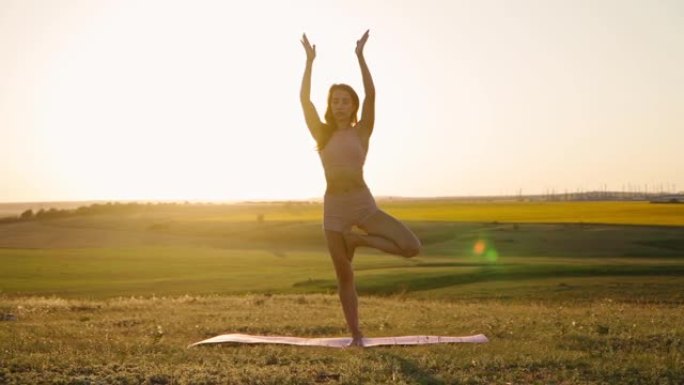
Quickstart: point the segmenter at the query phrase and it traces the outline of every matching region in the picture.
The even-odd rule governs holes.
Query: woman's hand
[[[364,34],[360,40],[357,40],[356,50],[355,51],[357,56],[362,56],[363,54],[363,49],[367,40],[369,36],[369,30],[367,30]]]
[[[308,40],[305,34],[304,33],[301,41],[306,51],[307,59],[307,61],[312,62],[314,59],[316,55],[316,46],[314,45],[312,46]]]

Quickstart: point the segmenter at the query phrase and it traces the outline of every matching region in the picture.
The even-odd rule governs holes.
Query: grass
[[[187,344],[226,332],[321,337],[346,336],[332,268],[323,243],[319,205],[258,205],[166,208],[136,212],[0,224],[0,384],[339,384],[393,383],[404,384],[589,384],[679,384],[684,382],[684,325],[681,321],[684,287],[684,216],[679,205],[651,205],[637,202],[567,203],[474,203],[388,201],[380,204],[415,230],[425,246],[421,257],[409,260],[388,256],[374,250],[360,249],[355,262],[362,326],[367,336],[431,334],[442,335],[486,334],[492,342],[484,345],[456,345],[339,350],[278,346],[210,346],[187,349]],[[263,224],[254,220],[259,213],[265,216]]]
[[[236,226],[230,222],[199,226],[189,225],[180,218],[162,230],[149,230],[143,218],[135,218],[141,224],[128,226],[125,218],[92,218],[68,219],[5,226],[6,233],[20,236],[0,238],[9,245],[0,249],[3,267],[0,271],[0,291],[9,295],[25,294],[88,298],[103,298],[125,295],[149,295],[277,293],[329,293],[335,291],[336,282],[322,238],[320,226],[317,222],[296,221]],[[566,281],[582,278],[612,279],[629,278],[633,285],[622,287],[622,297],[631,298],[643,291],[639,279],[647,281],[654,276],[663,277],[662,290],[676,290],[679,286],[665,278],[681,276],[684,268],[681,258],[684,248],[681,228],[667,227],[550,224],[474,224],[407,221],[424,243],[423,256],[410,260],[388,256],[374,250],[359,249],[355,261],[359,291],[363,294],[390,295],[405,291],[408,295],[447,299],[461,296],[461,289],[474,285],[497,284],[496,290],[480,291],[479,298],[507,295],[520,300],[535,299],[534,290],[501,293],[502,284],[511,290],[522,282],[530,290],[549,277],[561,278]],[[564,287],[563,297],[587,297],[593,289],[573,285]],[[110,227],[103,231],[103,223]]]
[[[340,350],[283,346],[244,346],[226,345],[186,348],[187,344],[225,332],[280,335],[325,336],[345,334],[337,297],[330,295],[246,295],[242,296],[187,296],[85,300],[40,297],[2,298],[2,306],[18,315],[17,322],[1,324],[0,333],[3,343],[1,377],[8,383],[195,384],[286,384],[331,383],[351,384],[382,383],[415,384],[568,383],[675,384],[683,378],[682,359],[684,340],[680,308],[661,304],[624,304],[602,299],[591,303],[557,305],[534,303],[513,304],[498,300],[451,302],[398,298],[361,297],[362,327],[369,336],[418,334],[465,335],[485,333],[492,341],[485,345],[454,345]]]

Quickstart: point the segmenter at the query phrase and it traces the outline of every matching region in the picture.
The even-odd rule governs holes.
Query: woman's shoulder
[[[372,131],[372,126],[369,125],[362,120],[361,119],[354,127],[354,128],[360,136],[364,139],[368,140]]]

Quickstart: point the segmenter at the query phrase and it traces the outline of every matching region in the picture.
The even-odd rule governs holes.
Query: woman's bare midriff
[[[347,193],[362,190],[368,188],[363,178],[363,174],[362,170],[354,168],[346,168],[340,167],[338,168],[329,168],[325,170],[326,181],[327,183],[326,194],[334,194]]]

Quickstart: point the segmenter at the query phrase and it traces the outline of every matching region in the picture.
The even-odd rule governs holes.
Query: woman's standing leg
[[[354,279],[354,275],[351,263],[351,257],[348,253],[343,233],[329,230],[325,230],[326,238],[329,251],[333,261],[337,277],[338,285],[338,293],[342,306],[345,318],[353,339],[351,345],[354,346],[362,346],[362,334],[359,327],[358,314],[358,302]]]

